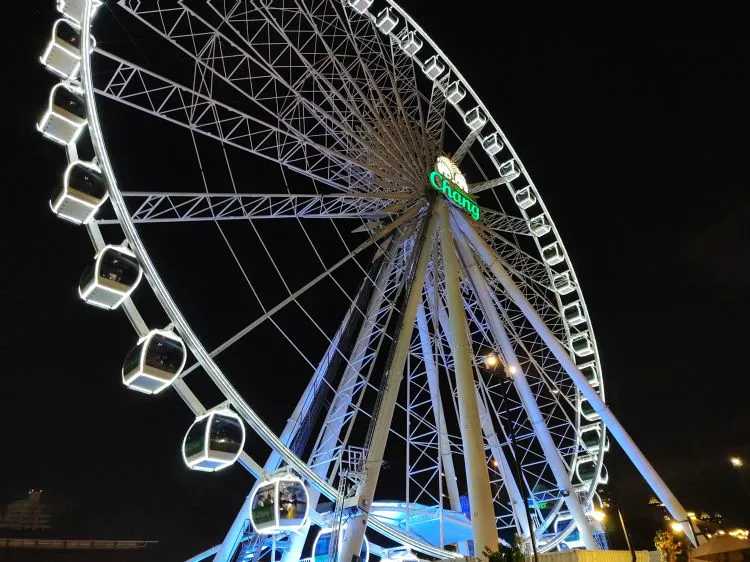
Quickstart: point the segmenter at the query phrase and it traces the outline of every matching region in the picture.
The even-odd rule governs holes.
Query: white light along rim
[[[85,0],[85,6],[82,24],[82,79],[87,101],[90,135],[101,166],[109,186],[113,208],[124,233],[141,264],[147,279],[164,310],[183,338],[187,346],[212,380],[249,426],[297,472],[328,498],[334,500],[338,492],[289,449],[246,402],[226,378],[191,328],[160,277],[139,236],[117,184],[116,178],[107,152],[96,108],[96,102],[91,70],[92,46],[90,42],[92,14],[101,2],[97,0]],[[410,28],[418,33],[450,66],[451,72],[459,79],[482,109],[512,155],[518,163],[522,174],[532,189],[537,191],[525,168],[507,138],[463,76],[418,24],[392,0],[386,0],[388,4],[404,17]],[[438,548],[418,540],[373,517],[368,519],[368,526],[394,541],[411,546],[416,551],[439,558],[462,558],[459,553]],[[575,273],[565,253],[569,270],[578,288],[579,296],[584,313],[588,319],[587,309]],[[537,193],[537,203],[547,217],[556,238],[560,241],[555,224]],[[585,501],[590,502],[596,490],[596,477],[591,483]],[[563,541],[565,534],[546,544],[551,547]],[[592,334],[594,354],[599,365],[596,341]],[[600,375],[600,394],[604,400],[603,382]],[[524,208],[518,208],[528,222],[529,218]],[[598,465],[600,471],[604,455],[600,455]],[[568,325],[563,321],[568,337],[570,333]],[[549,278],[555,273],[547,266]],[[537,238],[535,242],[541,255],[541,248]],[[562,306],[559,295],[555,294],[558,304]],[[553,511],[546,521],[555,516]],[[557,511],[563,501],[559,499]],[[572,532],[574,527],[570,526],[567,532]],[[495,166],[500,167],[493,159]]]

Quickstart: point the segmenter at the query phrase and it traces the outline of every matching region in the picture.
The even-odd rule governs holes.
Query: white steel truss
[[[311,486],[313,508],[322,497],[341,503],[343,454],[355,446],[367,458],[354,496],[345,509],[352,511],[341,543],[342,559],[358,554],[366,527],[436,558],[459,555],[446,549],[441,520],[438,539],[430,544],[410,530],[411,510],[426,506],[439,516],[462,509],[460,497],[468,491],[472,499],[474,538],[481,545],[496,545],[497,531],[515,530],[526,537],[532,529],[522,512],[532,502],[533,527],[542,550],[553,549],[577,528],[585,546],[594,547],[587,514],[601,474],[607,425],[676,517],[685,512],[603,402],[601,368],[581,288],[545,204],[499,126],[462,76],[424,31],[392,0],[377,15],[368,12],[369,1],[339,0],[119,0],[118,6],[167,47],[164,54],[187,62],[191,72],[186,81],[185,66],[162,64],[172,78],[95,46],[90,36],[95,0],[83,0],[81,85],[86,98],[90,134],[116,218],[98,218],[88,226],[97,247],[104,243],[99,225],[119,225],[173,326],[197,360],[173,386],[195,414],[206,409],[192,393],[184,376],[201,367],[229,403],[272,450],[263,467],[244,452],[238,462],[257,478],[285,464]],[[135,225],[156,223],[212,223],[256,299],[261,314],[209,353],[163,282]],[[189,133],[205,192],[120,191],[104,142],[96,100],[106,98]],[[313,372],[293,417],[280,433],[269,427],[239,393],[215,358],[267,321]],[[300,287],[287,279],[256,221],[297,221],[304,246],[324,271]],[[482,200],[481,220],[472,227],[459,211],[435,200],[426,177],[439,155],[449,155],[473,181],[468,190]],[[405,523],[402,528],[371,514],[390,438],[406,451],[404,482]],[[268,269],[284,292],[281,299],[264,296],[251,281],[227,231],[244,224],[271,265]],[[230,161],[251,155],[279,165],[287,193],[240,193]],[[589,452],[581,441],[582,398],[603,421],[591,480],[574,481],[579,459]],[[343,296],[349,313],[335,332],[312,314],[304,300],[330,286]],[[281,316],[296,314],[324,338],[328,349],[322,360],[310,358],[302,342],[281,325]],[[203,170],[209,156],[200,150],[195,137],[215,140],[228,170],[233,193],[214,185]],[[365,306],[335,274],[350,265],[372,290]],[[514,372],[513,386],[482,370],[483,357],[497,351]],[[239,514],[221,548],[213,549],[217,562],[228,562],[247,525]],[[595,379],[590,387],[573,337],[588,337]],[[354,315],[363,318],[350,352],[339,349],[344,327]],[[338,262],[317,241],[323,223],[341,243]],[[308,529],[283,543],[286,562],[300,558]],[[301,414],[312,398],[326,397],[328,407],[319,421]],[[139,333],[147,327],[130,300],[124,308]],[[301,423],[316,424],[309,443],[294,442]],[[367,249],[371,262],[383,262],[375,275],[359,262]],[[312,524],[329,525],[331,513],[313,513]],[[572,323],[563,312],[573,305],[580,312]],[[469,460],[463,471],[453,463],[456,456]],[[568,517],[575,522],[562,529],[556,524]],[[353,244],[352,231],[369,238]],[[512,474],[515,461],[521,467],[518,481]]]
[[[125,191],[122,196],[135,202],[132,213],[133,222],[138,223],[217,221],[255,219],[299,218],[304,219],[360,219],[369,220],[382,219],[400,212],[410,203],[411,198],[385,194],[347,195],[298,195],[268,194],[145,192]],[[96,221],[102,224],[115,223],[116,219],[103,219]]]

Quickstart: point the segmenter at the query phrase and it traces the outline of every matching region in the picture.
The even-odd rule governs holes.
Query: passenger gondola
[[[59,12],[76,22],[79,26],[82,23],[84,12],[87,2],[87,0],[57,0],[57,8]],[[92,6],[92,18],[95,14],[103,2],[100,0],[91,0]]]
[[[401,546],[399,547],[391,548],[386,551],[386,557],[381,558],[381,562],[422,562],[414,552],[409,547]]]
[[[68,221],[78,224],[86,223],[90,221],[108,197],[106,183],[99,169],[92,163],[78,161],[69,165],[63,177],[62,189],[55,193],[50,201],[50,207],[56,215]]]
[[[124,384],[131,389],[148,394],[157,394],[171,385],[181,373],[185,365],[187,355],[184,343],[180,337],[170,331],[162,330],[153,330],[140,339],[137,344],[127,355],[122,368],[122,379]]]
[[[86,107],[82,91],[61,83],[52,88],[50,95],[48,108],[37,125],[37,129],[46,137],[60,144],[67,145],[74,143],[78,138],[87,124]]]
[[[71,21],[64,19],[58,19],[53,26],[51,39],[40,59],[41,63],[52,72],[65,79],[73,79],[78,75],[81,64],[80,31]]]
[[[271,535],[281,532],[290,531],[294,532],[303,528],[307,521],[309,506],[309,499],[307,490],[302,480],[286,471],[260,482],[253,492],[251,500],[250,520],[255,531],[260,534]]]
[[[106,309],[116,309],[132,292],[138,285],[142,277],[142,271],[137,259],[131,250],[125,247],[108,245],[98,253],[93,264],[83,272],[79,285],[79,297],[89,304]]]
[[[344,532],[346,524],[339,526],[339,540],[336,542],[338,551],[332,558],[329,555],[332,548],[333,530],[330,528],[321,529],[314,540],[312,552],[313,554],[311,562],[336,562],[339,556]],[[369,542],[365,536],[360,552],[359,562],[369,562]]]
[[[219,471],[230,466],[236,461],[243,449],[245,438],[245,429],[241,419],[237,414],[227,409],[218,409],[197,417],[187,432],[183,441],[183,460],[188,467],[194,470],[209,472]]]

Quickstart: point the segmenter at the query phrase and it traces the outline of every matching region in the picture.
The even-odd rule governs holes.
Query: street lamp
[[[694,541],[695,546],[699,546],[698,538],[699,534],[705,534],[703,533],[699,533],[693,523],[693,519],[698,519],[689,513],[687,519],[678,521],[670,521],[669,526],[673,533],[677,535],[683,534],[685,530],[682,524],[687,523],[690,530],[690,534],[692,535],[691,542]]]
[[[510,438],[511,454],[513,465],[511,469],[512,475],[523,498],[526,517],[530,536],[534,562],[538,562],[538,554],[534,527],[529,500],[533,501],[533,496],[523,477],[522,470],[519,460],[520,456],[517,446],[513,419],[508,419],[508,433]],[[515,370],[512,366],[508,366],[504,364],[497,353],[493,352],[484,356],[484,363],[488,370],[495,370],[502,366],[502,374],[505,379],[504,388],[504,396],[503,405],[507,409],[508,399],[508,394],[512,381]]]
[[[591,513],[592,518],[601,523],[602,522],[606,519],[606,513],[600,510],[599,510],[594,509]]]
[[[671,521],[673,522],[670,522],[670,528],[674,534],[681,534],[685,531],[684,530],[680,522],[675,521]]]
[[[501,361],[499,356],[496,352],[492,352],[484,356],[484,366],[489,370],[495,370],[499,365],[500,367]]]
[[[744,466],[744,462],[742,458],[738,456],[733,456],[729,458],[729,461],[732,466],[733,467],[737,469],[741,468]]]

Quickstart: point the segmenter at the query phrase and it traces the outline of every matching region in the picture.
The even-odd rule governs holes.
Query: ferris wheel
[[[86,227],[96,252],[78,287],[81,300],[104,309],[123,309],[137,333],[120,373],[125,387],[150,395],[173,389],[194,415],[181,447],[186,467],[211,473],[238,464],[253,478],[238,494],[237,513],[222,541],[193,560],[316,560],[451,558],[494,548],[517,537],[541,551],[576,547],[599,548],[598,490],[609,481],[604,461],[612,434],[678,522],[687,520],[686,513],[605,404],[601,361],[581,286],[549,210],[508,139],[464,77],[412,17],[391,0],[125,0],[103,4],[97,0],[57,0],[60,17],[40,61],[59,78],[37,127],[45,137],[67,148],[68,164],[49,206],[62,219]],[[253,393],[252,377],[264,377],[263,388],[277,387],[278,395]],[[209,381],[217,400],[207,403],[194,388]],[[142,278],[151,288],[159,312],[145,300]]]

